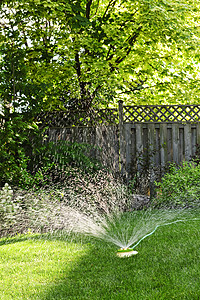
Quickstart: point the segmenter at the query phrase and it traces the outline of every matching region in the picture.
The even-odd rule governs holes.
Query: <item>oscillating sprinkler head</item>
[[[135,255],[139,252],[133,250],[132,248],[120,248],[117,252],[117,256],[121,258],[124,257],[129,257],[133,255]]]

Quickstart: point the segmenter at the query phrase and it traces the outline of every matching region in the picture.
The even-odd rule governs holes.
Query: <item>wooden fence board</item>
[[[149,151],[151,165],[155,164],[154,163],[154,153],[153,155],[155,144],[155,135],[154,137],[155,133],[155,128],[154,124],[150,123],[149,125],[148,123],[148,135]]]
[[[160,156],[160,129],[156,128],[155,129],[155,165],[160,168],[161,159]]]
[[[137,165],[137,169],[140,173],[142,167],[141,158],[142,160],[143,150],[143,139],[142,124],[137,124],[135,125],[136,129],[136,149]]]
[[[197,130],[197,135],[196,133],[197,137],[197,145],[200,146],[200,124],[199,122],[196,126]]]
[[[160,125],[160,148],[161,146],[160,151],[161,163],[161,167],[162,173],[167,163],[168,154],[167,149],[167,141],[168,143],[167,136],[167,124],[163,123],[161,124]]]
[[[197,137],[197,133],[196,128],[191,128],[191,133],[192,143],[191,147],[192,157],[194,157],[196,152]]]
[[[179,162],[182,162],[184,159],[185,155],[185,151],[184,138],[184,128],[179,128],[179,144],[178,148],[179,156]]]
[[[177,124],[173,124],[172,131],[172,145],[173,151],[172,149],[173,153],[173,163],[174,161],[177,165],[179,162],[179,153],[178,149],[179,137],[179,125]]]
[[[131,150],[130,148],[131,154],[130,153],[131,157],[131,166],[130,164],[131,171],[130,169],[131,174],[135,174],[137,169],[136,166],[137,165],[136,162],[136,130],[133,126],[133,125],[132,123],[131,130]]]
[[[126,176],[127,180],[129,177],[130,172],[131,174],[131,164],[132,158],[131,147],[132,143],[131,136],[131,124],[126,124],[124,131],[125,141],[125,147],[126,151],[125,155],[126,167]]]
[[[170,127],[171,128],[167,128],[167,142],[168,140],[167,145],[167,149],[168,159],[167,157],[168,162],[172,162],[173,160],[173,154],[172,149],[173,151],[172,146],[172,128]]]
[[[184,127],[184,135],[185,151],[185,160],[188,161],[191,159],[192,155],[191,142],[192,144],[191,139],[192,141],[191,132],[191,124],[185,124]]]

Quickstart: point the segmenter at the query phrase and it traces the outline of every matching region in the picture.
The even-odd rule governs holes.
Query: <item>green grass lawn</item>
[[[116,253],[117,247],[111,244],[88,237],[80,237],[74,238],[58,234],[50,235],[35,235],[31,234],[4,239],[0,239],[0,300],[19,299],[113,299],[143,299],[200,299],[200,221],[188,221],[158,228],[156,232],[142,241],[137,247],[138,255],[127,258],[117,258]]]

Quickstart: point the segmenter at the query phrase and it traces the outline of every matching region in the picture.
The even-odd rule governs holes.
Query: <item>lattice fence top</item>
[[[123,122],[126,123],[131,122],[129,123],[145,122],[149,123],[150,122],[170,122],[168,123],[200,122],[200,105],[151,105],[147,106],[124,106],[123,109]]]
[[[56,127],[79,126],[88,126],[107,125],[118,124],[121,119],[121,123],[148,123],[152,122],[157,123],[185,123],[200,122],[200,105],[137,105],[133,106],[120,106],[119,109],[92,109],[88,111],[79,110],[73,111],[65,111],[43,112],[37,117],[37,121],[41,122],[42,126]]]
[[[55,127],[78,126],[94,126],[103,124],[107,125],[111,124],[115,124],[119,122],[118,117],[118,110],[116,109],[102,109],[96,110],[92,109],[88,111],[79,110],[73,111],[63,111],[45,112],[41,113],[37,118],[38,119],[36,120],[41,122],[43,126],[48,125],[46,126]]]

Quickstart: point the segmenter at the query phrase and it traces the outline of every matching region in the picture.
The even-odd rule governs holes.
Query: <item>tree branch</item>
[[[28,48],[28,44],[25,31],[23,27],[22,26],[22,31],[24,38],[24,43],[26,47],[27,50]],[[21,23],[20,24],[21,26]]]
[[[166,85],[167,86],[171,84],[172,83],[166,82],[160,82],[150,86],[145,86],[144,88],[143,83],[144,85],[145,81],[142,83],[141,81],[140,83],[138,82],[135,87],[130,83],[128,84],[132,87],[130,89],[123,92],[119,92],[118,94],[122,94],[131,93],[135,91],[138,91],[150,89],[158,86],[162,86]]]
[[[79,55],[78,50],[75,54],[75,59],[76,71],[78,78],[79,85],[80,89],[80,95],[82,102],[83,103],[77,103],[78,105],[82,104],[81,105],[83,109],[87,109],[89,108],[93,98],[91,97],[93,96],[89,95],[87,89],[86,91],[86,86],[87,82],[82,81],[81,78],[81,63],[79,57]]]
[[[136,41],[138,36],[139,36],[140,32],[142,28],[142,26],[140,26],[137,31],[138,32],[136,32],[125,41],[128,42],[129,46],[128,46],[124,48],[125,52],[125,55],[121,57],[118,57],[115,61],[115,65],[117,65],[121,63],[123,61],[124,61],[127,56],[128,56],[132,49],[132,47]],[[112,65],[111,69],[112,73],[116,68],[114,65]],[[111,55],[108,60],[110,60],[113,56]],[[123,49],[122,47],[121,50]]]
[[[75,65],[76,71],[78,78],[78,80],[80,80],[81,72],[80,64],[79,55],[77,51],[75,54]]]
[[[114,6],[117,1],[118,0],[109,0],[111,1],[107,4],[109,5],[107,6],[102,18],[104,19],[110,7],[113,8],[111,7],[115,7]]]
[[[96,10],[92,18],[95,17],[98,11],[99,7],[99,0],[96,1],[98,1],[97,5]]]
[[[86,17],[89,21],[90,17],[90,14],[92,2],[94,0],[87,0],[86,7]]]

